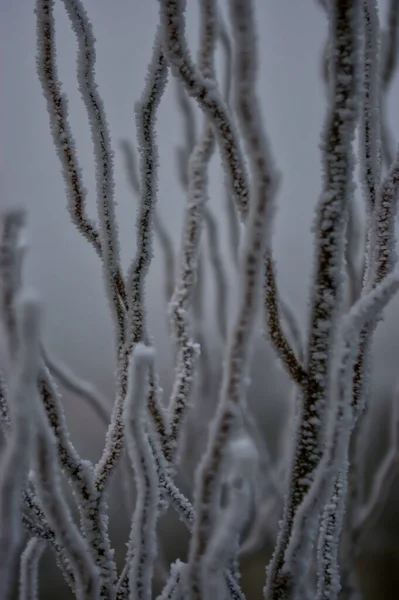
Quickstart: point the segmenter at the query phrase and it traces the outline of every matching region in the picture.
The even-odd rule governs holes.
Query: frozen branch
[[[153,214],[156,206],[158,169],[158,153],[155,134],[155,122],[157,110],[166,85],[168,69],[161,46],[159,33],[157,33],[154,45],[152,58],[148,69],[147,82],[140,101],[136,105],[136,121],[141,159],[140,172],[140,182],[141,198],[137,221],[137,249],[135,258],[129,269],[127,289],[129,307],[127,317],[127,338],[119,358],[117,370],[117,392],[103,454],[95,469],[96,489],[102,494],[123,450],[124,438],[122,413],[127,391],[127,373],[130,356],[135,344],[146,341],[148,337],[145,308],[144,285],[152,257],[152,238]],[[152,415],[157,427],[165,433],[166,425],[161,406],[152,404]],[[151,379],[155,382],[156,376],[150,372]]]
[[[35,434],[34,417],[35,413],[34,404],[37,393],[36,384],[40,361],[40,312],[37,299],[24,292],[19,299],[19,305],[15,313],[15,334],[18,345],[16,349],[15,361],[9,393],[9,406],[12,429],[7,441],[5,450],[1,457],[0,466],[0,597],[7,600],[12,590],[12,581],[21,535],[20,501],[22,489],[27,483],[31,457],[34,447]]]
[[[172,297],[175,278],[175,258],[172,238],[164,224],[157,210],[155,210],[153,215],[154,231],[161,249],[164,262],[165,276],[164,292],[165,302],[168,303]],[[140,185],[133,145],[127,140],[123,140],[120,145],[124,156],[126,170],[130,187],[135,196],[140,197]]]
[[[156,539],[156,526],[158,514],[158,502],[159,498],[158,481],[153,454],[148,439],[146,407],[148,372],[154,361],[154,353],[152,349],[139,343],[133,352],[129,383],[129,390],[124,412],[124,419],[128,454],[133,466],[136,483],[137,494],[130,538],[134,543],[134,550],[130,560],[129,577],[130,598],[137,600],[151,600],[152,594],[152,579],[157,548]]]
[[[67,206],[71,220],[82,234],[94,248],[99,257],[102,257],[102,248],[100,236],[96,224],[86,215],[87,195],[87,190],[84,186],[82,174],[77,155],[75,139],[72,134],[69,119],[68,101],[66,96],[62,91],[62,86],[58,76],[58,71],[56,61],[57,56],[55,43],[54,0],[36,0],[35,8],[36,20],[37,58],[36,57],[37,72],[46,102],[51,132],[55,148],[61,164],[68,202]],[[121,273],[117,275],[118,290],[121,297],[125,296],[124,285]]]
[[[99,225],[99,234],[105,289],[116,331],[116,347],[118,354],[124,342],[125,332],[125,315],[122,301],[125,297],[121,272],[118,229],[116,224],[114,190],[115,186],[114,177],[113,153],[108,125],[102,100],[98,92],[98,87],[95,80],[95,63],[96,59],[95,42],[92,25],[81,0],[62,0],[69,18],[78,43],[77,76],[79,90],[88,115],[93,146],[95,163],[97,200],[97,210]]]
[[[353,192],[353,172],[354,164],[352,148],[357,116],[358,92],[358,69],[360,6],[359,0],[335,0],[329,11],[330,26],[331,74],[331,103],[325,126],[322,145],[324,178],[322,194],[318,204],[315,228],[316,250],[314,281],[312,288],[310,336],[308,342],[308,357],[307,380],[298,422],[298,429],[289,490],[285,505],[283,518],[274,555],[268,569],[265,599],[272,600],[289,595],[289,591],[294,583],[283,573],[284,555],[292,533],[294,515],[311,486],[314,471],[321,459],[326,425],[326,413],[329,409],[332,359],[336,343],[337,327],[343,304],[343,279],[342,274],[345,243],[346,219],[348,200]]]
[[[44,541],[38,538],[32,537],[29,540],[21,556],[20,567],[20,575],[19,600],[39,600],[38,575],[39,564],[43,554],[45,547]]]
[[[187,205],[185,210],[180,255],[180,264],[175,289],[168,310],[177,348],[177,353],[174,383],[169,407],[171,427],[171,455],[173,464],[177,462],[181,429],[183,425],[193,390],[193,385],[197,364],[197,359],[200,349],[192,337],[189,312],[195,300],[194,296],[199,262],[201,234],[204,222],[205,205],[208,199],[208,168],[215,146],[214,134],[208,119],[206,118],[203,131],[195,145],[189,160],[188,171]],[[217,14],[214,0],[201,0],[201,22],[199,60],[201,76],[207,81],[214,77],[214,56],[217,39]]]
[[[101,587],[99,573],[87,542],[80,533],[73,521],[61,487],[61,472],[56,450],[56,439],[48,426],[46,416],[41,405],[37,401],[36,413],[37,431],[37,445],[34,468],[35,481],[38,496],[47,520],[54,532],[58,541],[62,545],[66,557],[74,575],[76,600],[97,600],[101,598],[105,600],[105,591],[100,594]]]

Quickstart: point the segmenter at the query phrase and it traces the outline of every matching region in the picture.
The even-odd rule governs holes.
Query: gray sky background
[[[112,353],[110,322],[103,294],[100,267],[92,249],[80,236],[68,219],[59,162],[52,145],[45,104],[35,70],[35,22],[33,0],[1,1],[0,26],[0,204],[28,206],[31,248],[26,276],[40,291],[45,302],[46,338],[53,349],[83,374],[93,377],[110,368]],[[320,58],[326,34],[326,17],[313,0],[256,0],[261,66],[259,87],[266,123],[276,161],[283,177],[278,199],[279,209],[276,222],[275,252],[278,263],[278,279],[281,289],[297,307],[303,323],[305,319],[313,242],[311,232],[314,206],[320,192],[320,155],[318,147],[325,108],[323,87],[320,76]],[[86,0],[84,4],[92,21],[97,40],[97,82],[105,104],[116,154],[116,190],[124,266],[132,255],[135,241],[135,206],[128,189],[122,161],[116,145],[119,138],[127,136],[135,140],[133,107],[142,90],[158,19],[158,3],[154,0]],[[181,140],[181,118],[175,106],[174,84],[171,80],[157,117],[161,168],[160,178],[159,209],[178,244],[184,197],[179,187],[175,170],[175,147]],[[76,85],[76,43],[62,4],[58,0],[56,13],[59,72],[70,100],[71,119],[86,183],[91,191],[90,210],[94,216],[94,168],[87,118]],[[165,334],[161,293],[162,264],[157,251],[147,288],[152,329],[162,343]],[[217,155],[213,164],[211,183],[211,204],[222,218],[222,178]],[[197,52],[197,0],[188,0],[188,31],[191,50]],[[397,80],[391,91],[389,110],[395,139],[399,139],[399,124],[395,103],[399,93]],[[382,353],[381,365],[393,372],[399,343],[391,338],[389,355]],[[382,1],[382,18],[384,23],[386,3]]]

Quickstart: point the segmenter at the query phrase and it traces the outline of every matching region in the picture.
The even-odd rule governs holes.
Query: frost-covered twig
[[[306,570],[306,564],[310,557],[312,545],[318,532],[320,510],[324,507],[322,522],[323,526],[319,535],[319,590],[320,598],[331,600],[335,597],[339,575],[337,554],[342,524],[343,510],[345,499],[350,435],[358,417],[351,404],[351,379],[357,355],[357,341],[359,333],[372,316],[379,315],[399,289],[399,274],[395,273],[387,278],[374,290],[360,299],[353,307],[342,324],[342,346],[340,350],[334,380],[330,382],[332,405],[330,410],[332,414],[326,439],[326,446],[323,457],[316,470],[310,490],[297,510],[293,519],[292,534],[285,555],[285,576],[293,579],[293,598],[303,584],[302,580]]]
[[[360,138],[360,145],[361,167],[365,200],[369,220],[377,201],[376,194],[378,194],[381,174],[381,149],[380,144],[381,136],[380,129],[379,88],[380,83],[379,60],[379,23],[375,0],[363,0],[364,40],[365,47],[363,61],[363,101],[361,117]]]
[[[12,469],[12,478],[15,497],[5,485],[8,470],[3,466],[1,491],[7,492],[8,504],[18,511],[18,522],[21,488],[21,478],[17,476],[17,468],[24,468],[27,478],[29,463],[32,453],[40,459],[35,462],[35,474],[39,481],[38,491],[42,505],[47,510],[46,517],[55,526],[54,530],[59,537],[65,553],[67,555],[77,583],[82,587],[76,589],[79,598],[98,600],[98,575],[88,551],[83,544],[83,540],[73,524],[60,489],[55,486],[58,466],[55,443],[51,438],[52,434],[37,392],[37,378],[41,362],[40,329],[40,309],[36,299],[22,296],[21,339],[17,355],[16,372],[20,374],[15,380],[10,392],[12,412],[15,412],[12,431],[3,460],[7,460],[16,440],[25,431],[23,437],[19,439],[18,450],[20,456],[24,455],[24,461],[13,456]],[[7,525],[12,527],[14,535],[18,535],[18,528],[15,522],[15,515],[1,515],[1,540],[6,539],[8,529]],[[9,562],[13,558],[12,541],[10,537],[7,541],[7,551],[1,551],[2,567],[8,567],[8,576],[2,575],[1,579],[2,585],[7,586],[7,578],[12,572],[11,565],[6,563],[4,556],[9,556]],[[17,407],[24,401],[23,415],[18,416]],[[53,508],[54,519],[49,518],[49,507]],[[2,595],[5,599],[8,595],[4,588]],[[25,494],[25,507],[30,496]],[[26,425],[22,427],[21,417]],[[3,501],[0,506],[6,507]]]
[[[162,21],[165,43],[165,51],[174,71],[179,77],[189,95],[196,99],[199,105],[212,124],[215,132],[228,181],[231,194],[241,220],[245,223],[248,213],[249,207],[248,203],[249,191],[246,169],[239,142],[238,134],[236,130],[227,105],[223,100],[217,88],[216,84],[204,79],[199,70],[192,61],[185,39],[185,27],[184,4],[181,0],[160,0]],[[272,303],[277,300],[271,293],[267,301]],[[276,173],[274,173],[275,181],[276,185]]]
[[[159,442],[155,441],[151,435],[149,439],[151,445],[156,465],[159,484],[162,492],[166,494],[170,501],[172,506],[189,531],[192,533],[195,516],[195,511],[190,502],[178,488],[173,481],[168,470],[168,465],[160,449]],[[233,600],[244,600],[243,594],[232,572],[226,568],[224,575],[226,583],[230,596]],[[172,585],[170,579],[164,589],[168,589],[168,585]],[[171,574],[171,578],[176,576],[174,569]]]
[[[196,274],[195,291],[192,295],[192,307],[194,336],[201,349],[199,360],[199,371],[198,375],[199,381],[199,394],[205,396],[209,394],[209,381],[211,376],[209,348],[204,330],[204,298],[205,264],[203,253],[203,246],[200,245],[198,251]],[[184,145],[180,145],[176,148],[178,179],[188,201],[189,195],[189,186],[190,162],[194,149],[198,143],[196,127],[196,122],[194,110],[191,99],[187,94],[183,86],[178,79],[175,79],[177,96],[177,103],[180,108],[183,122],[184,140]],[[204,215],[208,207],[205,205],[203,209]],[[172,337],[174,331],[173,322],[172,325]],[[205,30],[201,33],[206,34]]]
[[[107,400],[97,388],[90,382],[80,378],[66,365],[62,364],[59,360],[55,360],[53,356],[47,352],[42,344],[42,355],[44,363],[53,377],[61,384],[64,389],[76,395],[88,404],[97,415],[103,424],[108,427],[111,415],[111,408]],[[121,483],[125,498],[126,510],[130,518],[133,503],[133,495],[131,481],[132,478],[130,464],[126,460],[122,465],[122,470]]]
[[[106,399],[91,383],[80,378],[73,373],[71,369],[54,358],[42,345],[42,357],[45,365],[53,377],[67,390],[85,400],[90,407],[96,412],[100,420],[107,426],[109,422],[110,414],[110,408]]]
[[[1,457],[0,470],[0,597],[7,600],[12,590],[11,586],[21,534],[20,497],[28,478],[31,456],[34,449],[35,431],[34,421],[35,417],[35,401],[37,376],[40,364],[40,318],[36,300],[25,292],[19,299],[19,306],[15,314],[15,333],[17,344],[14,367],[9,393],[9,408],[12,426],[12,431],[7,440],[5,450]]]
[[[129,330],[128,339],[130,343],[144,341],[147,335],[146,328],[144,289],[144,281],[149,269],[152,256],[153,222],[158,193],[158,152],[155,128],[157,111],[167,83],[168,68],[161,42],[161,33],[159,29],[156,34],[151,61],[148,70],[146,85],[140,101],[135,106],[136,125],[140,156],[140,201],[137,219],[137,248],[136,255],[129,269],[128,278],[128,290],[129,302],[128,325]]]
[[[64,496],[61,485],[61,472],[56,449],[56,439],[47,423],[47,418],[41,405],[36,400],[37,445],[34,466],[34,475],[38,497],[48,522],[55,533],[57,539],[63,548],[66,557],[74,575],[75,585],[75,592],[77,600],[96,600],[107,597],[105,590],[99,595],[102,585],[110,591],[111,589],[105,582],[100,580],[99,573],[87,542],[83,537],[74,523]]]
[[[399,153],[381,183],[380,167],[379,163],[380,129],[378,125],[382,115],[381,106],[382,99],[379,95],[378,83],[383,76],[385,68],[384,63],[380,74],[379,45],[378,47],[379,29],[378,8],[375,2],[368,0],[364,1],[365,46],[365,55],[364,76],[366,80],[373,77],[375,81],[366,83],[365,88],[374,92],[366,98],[367,108],[363,122],[365,132],[363,136],[371,146],[376,145],[376,150],[370,150],[362,155],[362,179],[374,186],[375,205],[371,213],[369,206],[368,228],[367,267],[364,280],[364,289],[369,289],[376,285],[392,272],[397,260],[395,246],[395,219],[397,214],[399,162]],[[353,405],[359,418],[355,432],[355,445],[362,430],[362,426],[367,415],[368,375],[370,361],[371,337],[378,323],[374,320],[367,324],[360,336],[358,356],[354,369],[353,388]],[[348,570],[348,563],[355,554],[356,542],[355,524],[357,507],[359,500],[358,490],[360,485],[358,464],[355,459],[351,470],[349,483],[350,497],[349,503],[348,526],[349,533],[347,543],[346,554],[343,561],[345,565],[345,585],[349,584],[350,574]],[[369,135],[374,122],[374,135]],[[370,62],[375,66],[370,69]]]
[[[397,476],[399,463],[399,417],[398,388],[397,386],[392,398],[392,407],[389,444],[387,452],[380,464],[376,473],[373,478],[372,487],[366,502],[356,513],[353,525],[353,535],[355,543],[355,549],[358,550],[361,546],[362,538],[370,529],[378,519],[383,509],[388,495],[395,478]]]
[[[360,175],[362,184],[366,216],[366,247],[363,261],[363,288],[368,289],[374,284],[378,260],[375,254],[379,236],[387,224],[379,231],[379,216],[382,207],[381,190],[381,94],[380,28],[377,5],[374,0],[362,0],[364,49],[362,60],[362,104],[359,141]],[[367,413],[367,405],[366,401],[367,385],[366,381],[370,352],[371,330],[368,324],[360,334],[359,353],[354,369],[354,384],[353,403],[356,410],[360,410],[359,419],[351,441],[355,452],[358,447],[363,424]],[[359,495],[359,466],[355,456],[351,469],[349,480],[345,480],[345,485],[349,485],[349,505],[346,519],[348,524],[348,536],[343,579],[347,580],[353,565],[353,549],[350,528]],[[349,236],[354,233],[349,228],[353,224],[349,221],[347,237],[347,254],[353,240]]]
[[[29,540],[21,556],[20,567],[19,596],[19,600],[39,600],[38,571],[40,561],[45,548],[45,542],[39,538],[32,537]]]
[[[362,280],[365,269],[366,257],[363,256],[364,251],[361,227],[361,222],[355,195],[348,199],[348,209],[345,256],[348,281],[348,298],[350,307],[359,297],[361,292]],[[329,66],[331,55],[329,43],[329,38],[327,38],[322,58],[322,75],[326,90],[327,100],[329,97],[329,87],[331,80]],[[327,9],[327,4],[325,4],[325,9]],[[356,264],[360,260],[360,264]]]
[[[365,285],[369,288],[377,285],[392,272],[397,262],[395,239],[395,220],[397,213],[397,209],[399,190],[399,150],[396,159],[384,179],[378,195],[378,203],[375,208],[370,224],[369,243],[369,265]],[[377,325],[377,321],[373,320],[365,327],[360,336],[358,355],[354,369],[352,402],[355,410],[358,412],[359,422],[357,426],[357,436],[361,430],[360,427],[367,413],[368,373],[368,366],[370,362],[370,351],[371,337]],[[358,498],[357,489],[359,482],[355,476],[358,470],[356,461],[351,472],[350,487],[351,500],[350,509],[350,527],[355,526],[356,516],[356,508],[355,504]],[[349,552],[353,556],[357,540],[349,538]],[[353,531],[355,538],[357,534]]]
[[[299,366],[305,364],[305,352],[306,342],[303,330],[300,324],[298,315],[293,305],[285,298],[281,297],[279,301],[281,315],[287,331],[288,338],[291,343],[293,351],[297,358],[297,362]]]
[[[369,241],[368,250],[368,265],[363,288],[369,289],[381,282],[394,268],[397,262],[395,235],[395,220],[397,213],[399,190],[399,149],[395,161],[386,175],[378,191],[377,202],[370,220],[368,237]],[[367,367],[371,335],[376,326],[376,321],[370,324],[361,332],[360,339],[358,357],[354,370],[353,392],[353,404],[356,410],[361,412],[364,408],[364,399],[367,389]]]
[[[137,495],[130,539],[133,551],[130,557],[129,572],[129,579],[130,597],[139,600],[151,600],[152,592],[152,580],[157,547],[156,540],[156,526],[158,514],[158,504],[159,496],[158,481],[154,458],[148,439],[148,427],[146,415],[146,407],[148,372],[154,361],[154,350],[138,343],[133,353],[129,382],[129,390],[124,412],[125,433],[128,453],[133,466],[136,482]]]
[[[50,374],[41,360],[38,374],[37,383],[42,402],[51,426],[57,438],[57,447],[62,466],[68,477],[76,497],[86,534],[90,529],[90,540],[95,554],[99,560],[104,562],[104,557],[109,542],[103,520],[100,514],[96,516],[91,510],[90,503],[95,493],[91,472],[81,460],[70,439],[60,398]],[[14,308],[15,296],[21,286],[22,280],[22,247],[18,242],[18,236],[15,229],[12,241],[11,236],[7,245],[8,267],[8,274],[3,273],[9,280],[10,284],[8,288],[10,291],[7,310],[15,321]],[[20,231],[23,221],[22,212],[16,221],[12,221]],[[9,327],[6,334],[11,337],[16,334]],[[15,213],[11,211],[10,218]],[[5,215],[6,222],[8,217]]]
[[[161,46],[159,33],[156,34],[152,58],[149,66],[146,85],[140,101],[136,105],[136,121],[141,159],[140,172],[141,178],[140,182],[141,200],[137,220],[137,248],[136,255],[129,269],[127,288],[128,299],[127,330],[126,340],[121,352],[117,369],[117,392],[103,454],[95,469],[96,487],[98,491],[103,492],[122,452],[124,440],[122,416],[124,403],[127,391],[127,372],[130,356],[135,344],[146,341],[148,337],[144,299],[144,285],[152,257],[152,236],[153,214],[156,204],[157,193],[158,159],[155,131],[156,113],[167,82],[167,65]],[[153,403],[150,408],[154,420],[159,430],[165,434],[166,425],[161,406]],[[156,379],[155,373],[150,374],[152,381]]]
[[[17,328],[14,302],[21,285],[22,263],[24,248],[22,238],[25,221],[25,212],[21,209],[13,209],[3,213],[1,221],[0,254],[0,308],[3,322],[7,336],[7,344],[11,359],[13,358],[17,350]]]
[[[182,116],[184,139],[184,145],[177,147],[176,152],[177,174],[182,189],[187,190],[188,184],[188,164],[189,158],[196,144],[197,136],[195,114],[188,95],[179,79],[175,79],[176,100]]]
[[[341,469],[336,480],[330,501],[325,505],[322,521],[321,533],[319,537],[318,550],[319,567],[318,572],[318,587],[317,600],[335,600],[340,590],[339,567],[339,544],[347,499],[346,495],[349,459],[349,448],[350,436],[359,416],[359,412],[351,406],[352,416],[352,421],[347,439],[343,438],[343,442],[340,451],[344,453],[341,460]],[[377,320],[380,314],[399,288],[399,281],[398,272],[386,276],[383,281],[368,294],[364,295],[354,307],[348,317],[352,327],[351,341],[356,340],[363,325],[372,319]],[[352,389],[350,385],[350,379],[344,378],[341,383],[343,389],[342,394]],[[346,400],[347,408],[349,409],[351,399],[349,392]],[[349,335],[344,342],[349,346]],[[350,375],[354,372],[352,365]]]
[[[259,109],[256,105],[252,89],[256,78],[257,58],[253,54],[251,46],[254,42],[255,33],[247,28],[247,30],[234,29],[235,47],[236,48],[234,85],[235,89],[235,102],[239,123],[249,155],[258,155],[258,169],[265,186],[272,185],[276,194],[279,176],[274,167],[270,149],[263,149],[259,125],[262,116],[258,115]],[[264,269],[265,284],[264,285],[264,293],[265,319],[268,335],[274,349],[291,376],[299,385],[303,385],[306,380],[306,375],[284,333],[281,322],[275,270],[270,239],[265,246]],[[270,213],[268,228],[272,230],[272,220],[274,215]],[[248,5],[246,10],[250,10]]]
[[[240,436],[231,443],[227,467],[229,471],[227,479],[227,505],[221,509],[215,528],[211,536],[206,554],[204,556],[202,568],[202,593],[204,598],[221,598],[225,589],[224,570],[236,558],[240,537],[250,512],[256,475],[258,466],[258,456],[256,448],[251,439],[246,436]]]
[[[216,326],[219,332],[220,342],[225,343],[227,336],[227,332],[229,300],[227,275],[220,247],[219,229],[216,219],[211,211],[205,206],[204,214],[207,236],[208,236],[209,250],[211,265],[214,275],[215,286],[216,322]]]
[[[35,495],[30,489],[26,489],[21,493],[22,507],[21,520],[23,525],[30,536],[38,538],[42,540],[51,547],[55,554],[56,562],[68,585],[73,592],[75,591],[75,581],[74,574],[68,561],[65,554],[65,550],[57,539],[54,531],[49,527],[44,513],[39,505]]]
[[[171,565],[170,572],[170,576],[167,583],[161,593],[156,600],[182,600],[183,597],[182,594],[181,582],[182,574],[184,574],[185,564],[179,560]]]
[[[353,167],[352,144],[354,136],[357,114],[358,69],[360,1],[336,0],[330,5],[331,91],[331,102],[323,136],[323,162],[324,178],[322,195],[318,204],[315,229],[316,243],[315,271],[312,292],[311,324],[308,345],[307,385],[304,391],[289,489],[275,552],[269,566],[265,596],[269,600],[275,600],[288,594],[291,585],[296,584],[283,575],[284,554],[292,532],[293,521],[296,511],[309,489],[314,471],[321,458],[326,425],[326,406],[331,378],[331,366],[337,333],[337,326],[343,304],[343,281],[342,274],[348,198],[353,190]]]
[[[241,403],[245,396],[245,382],[252,348],[253,336],[258,312],[264,248],[268,240],[270,222],[273,212],[273,184],[269,166],[267,145],[262,129],[255,89],[256,64],[250,61],[257,60],[251,55],[254,51],[253,40],[252,6],[250,2],[243,3],[239,0],[231,2],[231,10],[236,40],[242,53],[249,52],[247,58],[249,85],[247,89],[253,112],[248,118],[247,128],[248,136],[247,140],[253,176],[254,196],[247,225],[241,261],[238,310],[229,337],[220,398],[216,415],[212,425],[207,449],[201,461],[197,474],[195,501],[196,515],[194,533],[190,544],[187,593],[190,598],[201,598],[199,568],[208,546],[211,528],[215,517],[216,502],[221,480],[221,471],[227,445],[238,424]],[[255,122],[257,129],[255,145],[250,144]]]
[[[62,0],[77,39],[79,50],[77,60],[77,77],[79,90],[88,115],[93,146],[96,175],[97,209],[99,225],[99,234],[105,289],[116,331],[116,347],[118,354],[123,346],[125,335],[125,315],[124,308],[120,295],[124,298],[121,270],[118,231],[115,215],[115,207],[114,190],[115,186],[114,177],[113,153],[108,125],[102,100],[98,92],[95,76],[95,63],[96,59],[95,42],[92,25],[81,0]]]
[[[201,234],[203,228],[205,204],[208,198],[207,188],[209,163],[215,147],[214,133],[207,118],[204,124],[204,129],[194,147],[188,163],[188,195],[184,218],[180,255],[179,271],[174,292],[168,310],[170,317],[171,327],[175,337],[177,352],[174,383],[169,407],[171,427],[171,454],[172,462],[177,462],[180,434],[192,394],[197,360],[200,350],[192,337],[189,312],[194,300],[195,287],[198,270]],[[214,55],[217,38],[217,14],[214,0],[202,0],[201,4],[199,66],[202,77],[207,81],[214,77]]]
[[[248,211],[248,188],[245,173],[242,168],[244,164],[236,131],[229,114],[228,109],[218,91],[214,80],[205,78],[194,64],[189,53],[185,38],[185,27],[184,2],[180,0],[160,0],[160,13],[165,46],[165,52],[175,75],[179,77],[188,94],[196,99],[202,109],[213,125],[227,173],[229,178],[230,190],[241,212],[246,215]]]
[[[355,196],[349,200],[348,207],[348,219],[346,237],[346,246],[345,255],[348,280],[348,286],[349,306],[352,306],[358,299],[361,293],[362,283],[362,279],[364,271],[364,263],[365,259],[362,255],[364,248],[364,237],[361,225],[361,219]]]
[[[116,570],[108,534],[108,522],[105,516],[106,510],[106,504],[105,499],[100,498],[94,484],[93,470],[91,464],[81,459],[71,441],[60,397],[53,381],[48,371],[43,364],[39,378],[39,389],[48,420],[57,441],[58,456],[62,467],[68,477],[71,486],[80,512],[82,527],[99,567],[105,594],[112,589],[113,582],[116,576]]]
[[[388,11],[388,23],[386,29],[382,33],[382,49],[381,88],[381,96],[380,103],[383,110],[381,112],[381,138],[382,154],[386,168],[390,167],[394,159],[394,154],[393,145],[387,119],[387,96],[391,86],[394,74],[397,70],[398,58],[397,60],[398,50],[399,4],[398,0],[390,0]]]
[[[234,265],[238,268],[239,256],[240,234],[240,228],[236,208],[228,185],[225,182],[224,189],[224,200],[228,226],[229,241],[230,249]],[[227,104],[230,105],[230,100],[232,85],[232,72],[233,56],[231,39],[221,14],[219,14],[219,36],[225,60],[224,67],[225,80],[223,87],[223,96]]]
[[[164,295],[166,304],[170,301],[173,292],[175,277],[175,257],[173,241],[159,213],[159,211],[155,210],[153,216],[154,232],[157,238],[162,251],[165,271],[164,280]],[[124,156],[126,170],[130,187],[135,196],[140,197],[140,187],[139,174],[137,170],[136,161],[133,145],[129,140],[121,140],[120,147]]]
[[[86,215],[87,190],[84,186],[82,174],[76,151],[76,143],[72,134],[69,121],[68,99],[62,91],[62,86],[58,76],[56,60],[55,27],[53,11],[54,7],[54,0],[36,0],[35,8],[36,20],[37,58],[37,72],[42,88],[43,94],[46,100],[51,132],[55,148],[60,161],[67,194],[68,209],[71,220],[82,234],[93,246],[97,254],[102,257],[102,242],[96,224]],[[122,275],[119,271],[115,276],[117,280],[118,291],[121,297],[125,297],[124,283]]]
[[[303,387],[307,381],[307,373],[300,361],[300,354],[296,355],[292,347],[289,343],[284,333],[280,315],[280,309],[273,262],[271,255],[268,252],[265,262],[264,304],[265,312],[265,319],[267,326],[270,341],[283,365],[294,382]]]
[[[10,434],[11,430],[11,423],[9,411],[9,402],[7,398],[8,394],[8,391],[3,374],[0,372],[0,430],[3,436],[6,437]]]
[[[27,299],[23,305],[23,333],[21,347],[27,358],[22,354],[20,361],[22,375],[26,369],[25,378],[26,386],[31,380],[31,386],[18,392],[24,392],[25,402],[29,403],[31,410],[25,405],[24,411],[35,450],[34,474],[37,485],[37,490],[45,515],[62,545],[75,577],[77,598],[98,600],[99,594],[99,581],[98,574],[88,548],[73,523],[63,496],[59,481],[60,470],[56,450],[56,442],[48,425],[47,418],[37,393],[36,382],[41,360],[40,331],[40,309],[36,300]],[[29,460],[31,453],[27,447],[27,439],[20,440],[20,445]],[[15,468],[18,461],[13,462],[13,476],[15,479]],[[18,421],[13,427],[13,435],[18,427]],[[7,521],[2,518],[2,532]],[[18,506],[19,502],[14,502],[14,506]]]
[[[122,327],[123,313],[121,302],[126,299],[123,279],[119,268],[118,243],[113,222],[112,177],[108,181],[109,169],[112,158],[102,112],[96,112],[99,105],[93,78],[94,42],[89,21],[79,1],[71,0],[66,5],[80,44],[80,60],[78,64],[79,81],[82,87],[81,91],[87,101],[91,103],[92,131],[97,150],[98,168],[103,175],[98,175],[99,207],[102,216],[101,235],[97,230],[96,225],[86,217],[86,204],[87,192],[84,187],[75,147],[69,123],[67,100],[62,92],[57,70],[55,41],[54,0],[36,0],[37,34],[37,71],[46,101],[53,141],[60,160],[67,193],[69,214],[77,227],[94,247],[98,255],[105,261],[104,274],[110,302],[114,312],[118,329],[118,346],[123,337]],[[57,392],[47,369],[43,366],[39,379],[39,388],[49,421],[56,436],[61,463],[69,476],[77,496],[83,525],[91,531],[90,542],[99,563],[106,566],[102,573],[111,585],[113,567],[106,527],[106,523],[99,507],[94,511],[92,503],[97,501],[96,491],[93,487],[92,475],[81,461],[69,438],[65,425],[64,416]]]

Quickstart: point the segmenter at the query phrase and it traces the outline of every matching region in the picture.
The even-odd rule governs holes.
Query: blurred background
[[[100,267],[97,257],[69,220],[59,162],[52,145],[45,104],[36,74],[34,1],[30,0],[0,1],[0,208],[23,205],[28,209],[30,247],[25,278],[41,293],[45,307],[45,339],[47,348],[80,376],[93,382],[112,403],[114,353],[111,323],[105,300]],[[306,330],[313,243],[311,228],[321,184],[319,140],[325,112],[325,95],[321,74],[321,62],[327,31],[325,15],[314,0],[255,1],[261,65],[259,91],[274,156],[282,177],[279,191],[274,243],[280,293],[295,307],[301,326]],[[115,151],[117,213],[122,247],[123,267],[127,267],[135,249],[136,202],[128,186],[124,163],[117,142],[126,137],[136,145],[134,104],[142,92],[158,19],[158,3],[154,0],[84,0],[84,4],[93,25],[97,41],[97,82],[105,105]],[[368,474],[373,472],[386,451],[386,430],[393,391],[397,380],[399,348],[398,302],[393,303],[377,332],[373,348],[372,405],[365,455]],[[365,598],[396,598],[399,587],[399,481],[395,481],[379,522],[367,537],[358,563]],[[254,357],[249,401],[261,426],[271,454],[275,457],[280,449],[292,400],[291,387],[266,344],[260,339]],[[178,248],[185,198],[176,173],[176,147],[183,142],[182,119],[177,106],[175,83],[171,78],[159,110],[157,127],[160,158],[159,211]],[[95,216],[94,167],[89,127],[76,82],[76,42],[61,2],[55,2],[59,74],[69,98],[71,122],[89,196],[89,211]],[[170,390],[173,374],[162,292],[164,271],[159,246],[155,244],[155,255],[147,282],[147,304],[150,328],[158,350],[158,365],[165,394]],[[83,455],[94,460],[99,456],[104,440],[104,428],[92,411],[73,395],[65,394],[65,408],[75,444]],[[266,539],[263,549],[243,562],[243,584],[249,599],[261,597],[265,567],[273,547]],[[187,539],[183,527],[170,513],[161,523],[166,558],[184,557]],[[210,205],[218,217],[225,248],[226,226],[223,204],[224,188],[219,156],[216,152],[211,166]],[[119,558],[122,562],[130,524],[121,509],[120,493],[111,493],[112,534]],[[43,564],[40,599],[71,597],[50,556]],[[196,55],[198,35],[198,13],[196,0],[187,0],[187,29],[191,51]],[[393,139],[399,139],[399,119],[397,111],[399,77],[392,84],[387,109]],[[214,333],[214,292],[211,279],[207,277],[205,326],[211,345]],[[380,2],[382,25],[386,22],[387,2]],[[222,55],[218,53],[218,64],[222,68]],[[120,482],[115,481],[115,491],[120,490]]]

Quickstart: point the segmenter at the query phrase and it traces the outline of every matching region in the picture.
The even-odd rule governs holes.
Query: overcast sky
[[[45,301],[46,315],[46,338],[57,353],[90,376],[109,365],[112,354],[109,319],[102,290],[100,267],[92,249],[75,230],[66,213],[64,188],[49,129],[45,104],[35,70],[35,22],[33,0],[1,1],[0,28],[0,204],[28,206],[31,248],[26,277],[40,290]],[[276,224],[275,248],[281,289],[296,304],[303,322],[308,296],[307,286],[311,263],[313,210],[320,191],[320,155],[318,147],[325,108],[323,87],[320,76],[320,58],[326,34],[325,16],[314,0],[256,0],[261,66],[259,87],[265,120],[277,164],[283,176],[278,201],[279,209]],[[85,0],[84,4],[93,24],[97,41],[97,80],[105,105],[115,148],[119,138],[127,136],[135,141],[133,109],[142,89],[158,19],[158,2],[153,0]],[[179,187],[175,171],[175,147],[181,140],[181,118],[175,107],[175,91],[172,80],[162,101],[158,122],[161,169],[160,178],[159,209],[178,244],[184,197]],[[58,59],[60,75],[70,99],[71,119],[86,183],[91,192],[90,209],[94,215],[94,174],[91,143],[86,115],[76,85],[76,43],[61,1],[56,1]],[[135,239],[135,206],[127,186],[121,156],[116,154],[117,197],[124,265],[132,255]],[[151,273],[148,292],[152,332],[163,331],[162,304],[159,293],[162,282],[162,264],[157,253]],[[217,156],[212,170],[211,205],[222,217],[221,175]],[[197,48],[197,0],[187,0],[189,42],[193,53]],[[395,115],[398,84],[396,80],[390,99],[390,117],[395,139],[399,139],[399,118]],[[396,364],[396,358],[389,356],[390,366]]]

